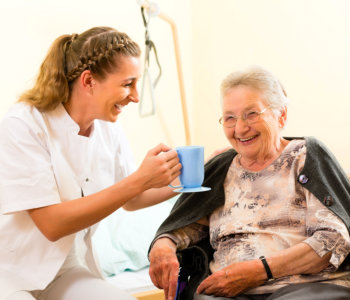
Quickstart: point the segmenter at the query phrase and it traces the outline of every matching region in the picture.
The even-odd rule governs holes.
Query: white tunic
[[[16,103],[0,123],[0,268],[0,283],[5,275],[8,282],[10,277],[16,288],[27,290],[44,289],[55,276],[61,267],[73,244],[76,234],[64,237],[55,242],[50,242],[36,227],[26,210],[51,205],[81,197],[82,192],[85,196],[99,191],[130,175],[135,169],[126,138],[121,129],[119,124],[95,120],[90,138],[78,135],[79,127],[70,117],[62,105],[50,112],[41,113],[36,109],[24,103]],[[80,235],[89,234],[82,239],[86,242],[88,251],[86,256],[92,258],[87,264],[93,272],[97,273],[96,262],[92,256],[91,241],[91,235],[95,228],[79,232]]]

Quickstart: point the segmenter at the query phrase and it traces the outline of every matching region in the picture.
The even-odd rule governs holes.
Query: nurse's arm
[[[174,192],[174,189],[167,186],[167,187],[152,189],[146,191],[138,195],[133,199],[127,202],[123,207],[125,210],[132,211],[136,210],[155,205],[173,197],[179,193]]]
[[[179,163],[177,155],[175,151],[169,151],[166,146],[161,144],[148,152],[144,160],[138,170],[112,186],[101,191],[84,197],[44,207],[28,210],[30,216],[41,232],[51,241],[55,241],[63,237],[79,231],[88,227],[98,222],[109,215],[132,199],[146,191],[153,188],[165,187],[179,175],[181,167]],[[167,186],[161,194],[162,197],[170,195]],[[168,151],[163,153],[159,154],[164,151]]]

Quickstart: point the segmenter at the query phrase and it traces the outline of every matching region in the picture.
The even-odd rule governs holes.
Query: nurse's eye
[[[129,87],[135,88],[137,84],[138,80],[136,79],[132,79],[128,81],[125,81],[124,87],[130,88]]]

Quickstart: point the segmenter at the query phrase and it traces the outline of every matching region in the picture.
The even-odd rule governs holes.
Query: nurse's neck
[[[88,76],[87,72],[83,72],[83,73],[76,82],[74,82],[71,88],[71,92],[68,101],[64,105],[67,112],[74,121],[78,124],[80,128],[79,135],[89,137],[93,129],[94,120],[96,117],[95,112],[95,108],[94,104],[96,101],[94,93],[93,85],[91,81],[91,76]]]
[[[63,104],[67,112],[76,124],[78,125],[80,129],[78,133],[78,135],[89,137],[92,131],[94,122],[94,118],[87,112],[85,108],[80,106],[81,105],[77,105],[77,102],[71,101],[67,101],[69,102]]]
[[[83,129],[81,127],[80,130],[78,133],[78,135],[85,136],[85,137],[89,137],[91,133],[92,129],[93,126],[91,125],[90,127],[85,130],[81,130]]]

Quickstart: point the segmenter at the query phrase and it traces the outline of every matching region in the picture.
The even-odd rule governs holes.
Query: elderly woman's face
[[[241,117],[252,112],[262,112],[257,119],[248,124],[247,120],[243,120],[242,118],[238,118],[234,127],[230,128],[224,127],[224,131],[227,138],[235,150],[245,158],[251,160],[256,160],[267,156],[275,149],[279,139],[280,139],[280,132],[279,119],[266,104],[263,100],[259,91],[245,86],[238,86],[228,90],[223,99],[223,118],[229,119],[229,115]]]

